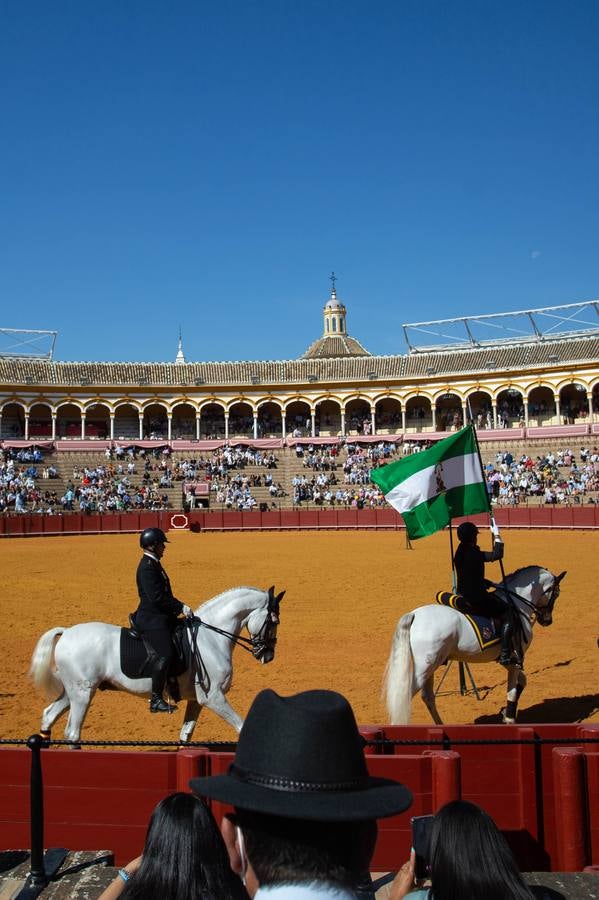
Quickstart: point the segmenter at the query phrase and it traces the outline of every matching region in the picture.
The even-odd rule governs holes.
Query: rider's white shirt
[[[288,885],[275,885],[260,887],[255,896],[255,900],[277,900],[282,897],[286,900],[316,900],[316,898],[323,898],[323,900],[355,900],[356,896],[353,892],[332,886],[322,882],[312,882],[312,883]]]

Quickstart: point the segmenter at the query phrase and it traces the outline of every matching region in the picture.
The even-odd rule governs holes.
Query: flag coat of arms
[[[449,524],[451,519],[490,511],[490,505],[473,429],[471,425],[438,442],[429,449],[371,471],[371,479],[383,492],[386,499],[403,517],[409,537],[413,539],[431,535]]]

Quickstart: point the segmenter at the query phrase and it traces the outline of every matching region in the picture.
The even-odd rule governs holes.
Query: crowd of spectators
[[[141,484],[134,485],[130,477],[136,473],[135,462],[130,458],[127,463],[102,464],[95,467],[81,466],[74,467],[72,479],[67,482],[65,493],[60,500],[64,511],[73,511],[76,503],[79,511],[88,514],[110,512],[122,512],[132,510],[161,510],[170,507],[168,496],[162,489],[171,485],[165,473],[157,473],[151,462],[146,459]]]
[[[303,503],[324,506],[352,508],[373,508],[385,505],[384,497],[380,490],[371,483],[371,472],[373,468],[390,460],[397,452],[395,444],[389,442],[381,441],[365,446],[350,442],[346,442],[344,455],[337,445],[306,446],[296,445],[296,457],[303,460],[303,467],[312,470],[312,476],[296,474],[292,477],[293,499],[294,506],[299,506]]]
[[[0,512],[5,513],[52,512],[59,501],[55,491],[39,488],[39,479],[45,480],[57,478],[57,471],[53,464],[42,466],[40,471],[39,463],[43,462],[43,453],[37,448],[24,448],[18,450],[10,448],[0,451]]]
[[[487,463],[486,474],[487,488],[493,505],[514,506],[527,503],[532,499],[548,505],[596,503],[599,490],[599,450],[584,447],[580,449],[578,462],[573,450],[567,449],[534,457],[523,453],[517,460],[510,451],[497,453],[495,461]]]

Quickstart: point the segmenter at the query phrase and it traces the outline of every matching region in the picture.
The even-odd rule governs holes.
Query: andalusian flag
[[[451,519],[490,511],[490,505],[472,426],[469,425],[430,448],[372,471],[371,479],[383,492],[387,501],[402,514],[409,537],[413,539],[430,535],[448,525]]]

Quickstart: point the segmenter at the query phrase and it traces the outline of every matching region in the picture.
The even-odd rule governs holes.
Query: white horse
[[[451,607],[433,604],[420,607],[404,615],[399,621],[393,638],[391,651],[385,672],[383,689],[391,724],[409,724],[412,697],[419,691],[436,724],[442,724],[436,705],[434,690],[434,672],[448,660],[483,663],[496,661],[500,652],[499,644],[495,644],[482,651],[474,630],[466,616]],[[532,627],[535,619],[543,626],[551,625],[553,607],[560,591],[560,583],[567,572],[556,576],[546,569],[538,566],[526,566],[507,576],[505,580],[508,595],[513,602],[521,621],[523,652],[527,649],[532,639]],[[508,669],[507,704],[503,713],[503,722],[515,723],[519,697],[527,682],[522,668],[511,665]],[[496,584],[498,596],[505,597],[504,584]]]
[[[190,620],[185,639],[192,644],[191,665],[178,679],[180,694],[187,702],[180,740],[185,743],[190,741],[202,707],[210,708],[239,732],[244,722],[224,697],[232,683],[232,649],[237,642],[250,650],[259,662],[267,663],[274,659],[280,604],[284,591],[275,596],[273,586],[267,591],[249,587],[238,587],[226,591],[204,603]],[[39,639],[32,657],[30,674],[35,684],[53,701],[42,713],[41,734],[49,739],[51,726],[69,708],[69,714],[65,732],[66,740],[75,743],[79,740],[82,726],[90,704],[98,687],[121,690],[142,696],[150,696],[151,678],[129,678],[123,674],[120,656],[121,627],[92,621],[67,628],[57,627],[48,631]],[[239,635],[244,626],[250,638]]]

